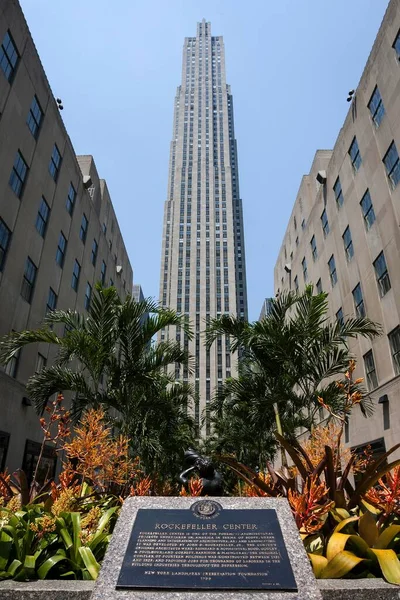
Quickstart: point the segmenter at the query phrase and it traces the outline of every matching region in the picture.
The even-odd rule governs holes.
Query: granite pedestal
[[[102,566],[91,600],[240,600],[251,599],[258,600],[320,600],[322,597],[313,574],[311,567],[288,503],[286,499],[256,498],[212,498],[221,505],[223,510],[249,510],[272,509],[276,511],[298,591],[258,590],[211,590],[143,589],[115,589],[138,509],[160,509],[164,510],[179,509],[189,509],[198,498],[154,497],[132,497],[125,501]]]

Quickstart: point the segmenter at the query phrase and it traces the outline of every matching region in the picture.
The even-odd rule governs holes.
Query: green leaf
[[[391,525],[385,529],[379,536],[374,545],[374,548],[379,549],[386,549],[396,536],[400,534],[400,525]]]
[[[2,529],[3,531],[11,536],[13,540],[14,549],[16,554],[17,559],[22,561],[22,556],[21,549],[17,532],[15,528],[11,526],[7,525],[4,525]]]
[[[359,520],[359,518],[358,516],[354,516],[350,517],[350,516],[346,518],[339,522],[339,524],[335,527],[334,532],[339,532],[343,529],[350,523],[352,523]]]
[[[400,562],[397,557],[396,553],[391,549],[372,549],[372,551],[376,556],[379,562],[383,575],[388,582],[393,584],[400,585]]]
[[[14,559],[10,565],[9,566],[7,570],[11,577],[14,577],[18,568],[22,565],[21,561]]]
[[[4,531],[0,531],[0,571],[5,571],[7,566],[11,551],[13,543],[13,537]]]
[[[89,547],[80,547],[79,552],[86,567],[92,579],[97,579],[100,570],[100,566]]]
[[[369,546],[373,546],[376,542],[378,538],[379,534],[378,528],[376,524],[375,520],[371,513],[367,511],[360,517],[359,524],[359,534],[365,541]]]
[[[62,527],[59,531],[59,533],[64,543],[66,549],[68,550],[73,546],[73,542],[71,537],[66,527]]]
[[[317,579],[321,578],[321,574],[324,569],[328,564],[328,561],[326,557],[315,554],[309,553],[308,556],[311,562],[314,574]]]
[[[110,508],[104,513],[100,519],[96,530],[96,534],[102,533],[104,530],[108,525],[112,516],[119,508],[118,506],[115,506]]]
[[[70,517],[72,522],[73,530],[73,557],[74,562],[79,562],[78,558],[79,556],[78,552],[81,545],[81,520],[80,513],[73,512],[75,513],[70,513]]]
[[[341,551],[334,556],[334,557],[320,573],[320,578],[325,579],[336,579],[345,577],[352,569],[365,560],[356,556],[352,553],[348,551]]]
[[[42,563],[42,565],[38,568],[37,573],[39,579],[44,579],[46,578],[48,573],[53,566],[64,560],[68,560],[66,557],[60,554],[55,554]]]
[[[322,555],[324,550],[324,539],[321,533],[306,536],[303,540],[304,545],[308,554],[317,555]]]
[[[26,569],[30,569],[35,570],[36,558],[34,555],[26,555],[25,558],[24,562],[24,566]]]

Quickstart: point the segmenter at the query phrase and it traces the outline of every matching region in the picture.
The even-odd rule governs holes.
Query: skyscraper
[[[209,319],[226,313],[247,319],[247,301],[243,221],[240,195],[236,141],[234,134],[233,100],[230,88],[226,83],[225,58],[223,38],[211,36],[211,25],[204,20],[197,24],[197,37],[184,38],[182,82],[177,90],[174,109],[173,138],[171,143],[167,199],[165,203],[160,285],[160,298],[163,306],[172,308],[187,315],[194,331],[194,340],[190,340],[176,327],[161,332],[160,339],[179,340],[194,358],[193,372],[176,367],[175,378],[193,383],[196,391],[195,420],[200,425],[202,415],[216,389],[224,379],[237,371],[237,357],[230,352],[229,340],[221,336],[209,351],[205,349],[203,332]],[[209,411],[206,410],[205,435],[210,431]]]

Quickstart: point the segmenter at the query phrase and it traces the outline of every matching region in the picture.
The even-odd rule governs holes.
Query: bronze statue
[[[179,479],[186,489],[190,476],[189,474],[193,475],[196,471],[202,483],[202,489],[201,496],[221,496],[223,493],[223,487],[222,476],[215,468],[211,460],[207,457],[201,456],[194,449],[189,448],[185,453],[185,462],[190,466],[180,474]]]

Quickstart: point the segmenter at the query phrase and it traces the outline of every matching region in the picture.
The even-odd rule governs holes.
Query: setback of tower
[[[173,138],[171,143],[167,199],[165,203],[160,282],[160,300],[162,305],[187,315],[195,335],[190,341],[179,327],[171,327],[161,332],[159,340],[177,340],[187,349],[193,358],[193,369],[175,367],[176,380],[187,381],[193,385],[195,392],[194,414],[197,425],[201,427],[202,414],[206,415],[203,434],[210,434],[209,403],[214,393],[224,380],[237,372],[237,354],[230,351],[230,340],[220,336],[209,351],[204,346],[204,331],[209,320],[226,313],[247,319],[247,300],[243,220],[239,184],[237,149],[234,131],[233,98],[226,80],[224,43],[221,36],[211,36],[211,24],[203,20],[197,27],[197,37],[184,38],[182,80],[175,98],[173,128]]]

